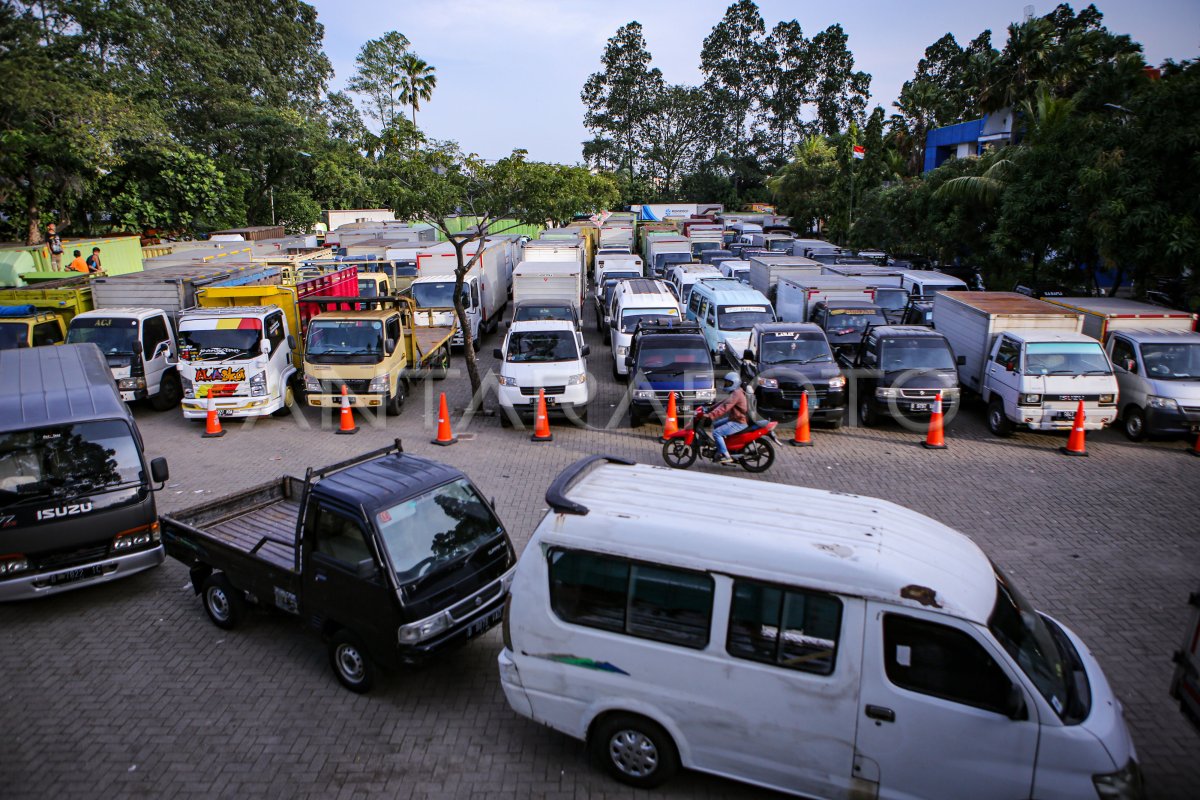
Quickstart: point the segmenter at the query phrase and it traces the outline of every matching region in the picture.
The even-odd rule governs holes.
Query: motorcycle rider
[[[709,410],[708,415],[712,420],[712,432],[718,453],[719,463],[726,465],[736,463],[728,451],[725,438],[748,428],[748,405],[746,395],[741,385],[741,381],[737,372],[729,371],[724,377],[724,390],[730,393],[723,402]]]

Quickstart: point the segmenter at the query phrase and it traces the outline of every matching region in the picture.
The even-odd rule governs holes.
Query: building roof
[[[59,425],[102,418],[119,418],[132,420],[130,412],[117,391],[111,372],[101,351],[95,344],[86,343],[0,351],[0,372],[5,378],[0,384],[0,431],[12,431],[47,425]]]

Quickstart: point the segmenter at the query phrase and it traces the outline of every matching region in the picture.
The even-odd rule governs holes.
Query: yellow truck
[[[65,340],[69,323],[76,315],[93,309],[92,291],[86,275],[25,287],[0,290],[0,349],[9,349],[62,344]]]
[[[359,408],[383,408],[389,416],[399,414],[412,383],[427,376],[439,381],[447,375],[450,357],[450,343],[457,325],[434,325],[447,309],[417,309],[413,301],[406,297],[354,298],[362,310],[345,311],[328,308],[312,318],[307,331],[303,369],[308,406],[333,408],[340,406],[342,385],[346,387],[350,405]],[[311,298],[305,302],[328,306],[336,298]]]

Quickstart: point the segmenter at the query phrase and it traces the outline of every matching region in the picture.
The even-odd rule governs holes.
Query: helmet
[[[726,373],[723,379],[725,383],[724,390],[729,391],[740,385],[740,377],[737,372],[731,371]]]

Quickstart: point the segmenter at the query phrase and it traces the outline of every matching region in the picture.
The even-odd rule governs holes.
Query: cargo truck
[[[784,255],[754,255],[747,257],[743,255],[750,264],[749,277],[751,286],[774,302],[775,288],[780,276],[799,277],[816,277],[821,274],[822,266],[819,262],[804,257]]]
[[[810,276],[782,276],[777,280],[775,307],[779,321],[790,322],[809,322],[814,304],[822,300],[853,300],[875,303],[875,290],[854,279],[814,274]]]
[[[1171,309],[1147,303],[1122,298],[1100,297],[1046,297],[1043,301],[1083,315],[1082,332],[1102,342],[1106,340],[1110,332],[1118,330],[1141,329],[1152,329],[1165,331],[1184,332],[1196,330],[1197,314]],[[0,293],[0,302],[4,294]]]
[[[489,240],[485,243],[473,242],[464,247],[463,258],[468,260],[482,247],[479,257],[463,278],[463,302],[472,338],[477,343],[483,334],[495,330],[501,321],[508,299],[508,279],[503,265],[508,251],[505,243]],[[463,334],[453,317],[453,292],[457,262],[455,251],[450,243],[443,244],[424,250],[417,255],[418,276],[409,287],[410,294],[418,309],[438,310],[438,313],[418,315],[417,325],[431,324],[436,327],[454,326],[456,330],[452,345],[459,346],[463,345]]]
[[[520,263],[513,274],[513,304],[534,301],[560,300],[570,302],[575,309],[577,317],[582,315],[583,276],[576,261],[559,262],[526,261]]]
[[[645,261],[650,271],[649,277],[659,278],[664,276],[673,265],[683,263],[690,263],[693,259],[690,239],[680,236],[672,235],[663,237],[651,237],[648,241],[646,250]]]
[[[253,606],[285,613],[319,634],[326,641],[331,666],[341,685],[356,693],[367,692],[380,671],[414,664],[480,636],[500,622],[516,560],[510,539],[496,512],[466,475],[451,467],[403,453],[398,439],[394,446],[307,473],[303,479],[287,477],[162,518],[165,551],[188,567],[191,583],[212,623],[223,629],[235,629]]]
[[[0,290],[0,349],[7,349],[60,344],[64,342],[70,320],[78,314],[93,309],[93,301],[88,276],[81,276],[45,282],[23,287]]]
[[[1071,430],[1080,400],[1084,405],[1086,430],[1098,430],[1116,420],[1118,387],[1111,363],[1097,339],[1082,334],[1082,314],[1016,293],[1004,292],[938,292],[932,302],[938,331],[944,335],[960,361],[958,368],[961,387],[979,394],[987,408],[987,425],[994,435],[1006,437],[1019,425],[1034,430]]]

